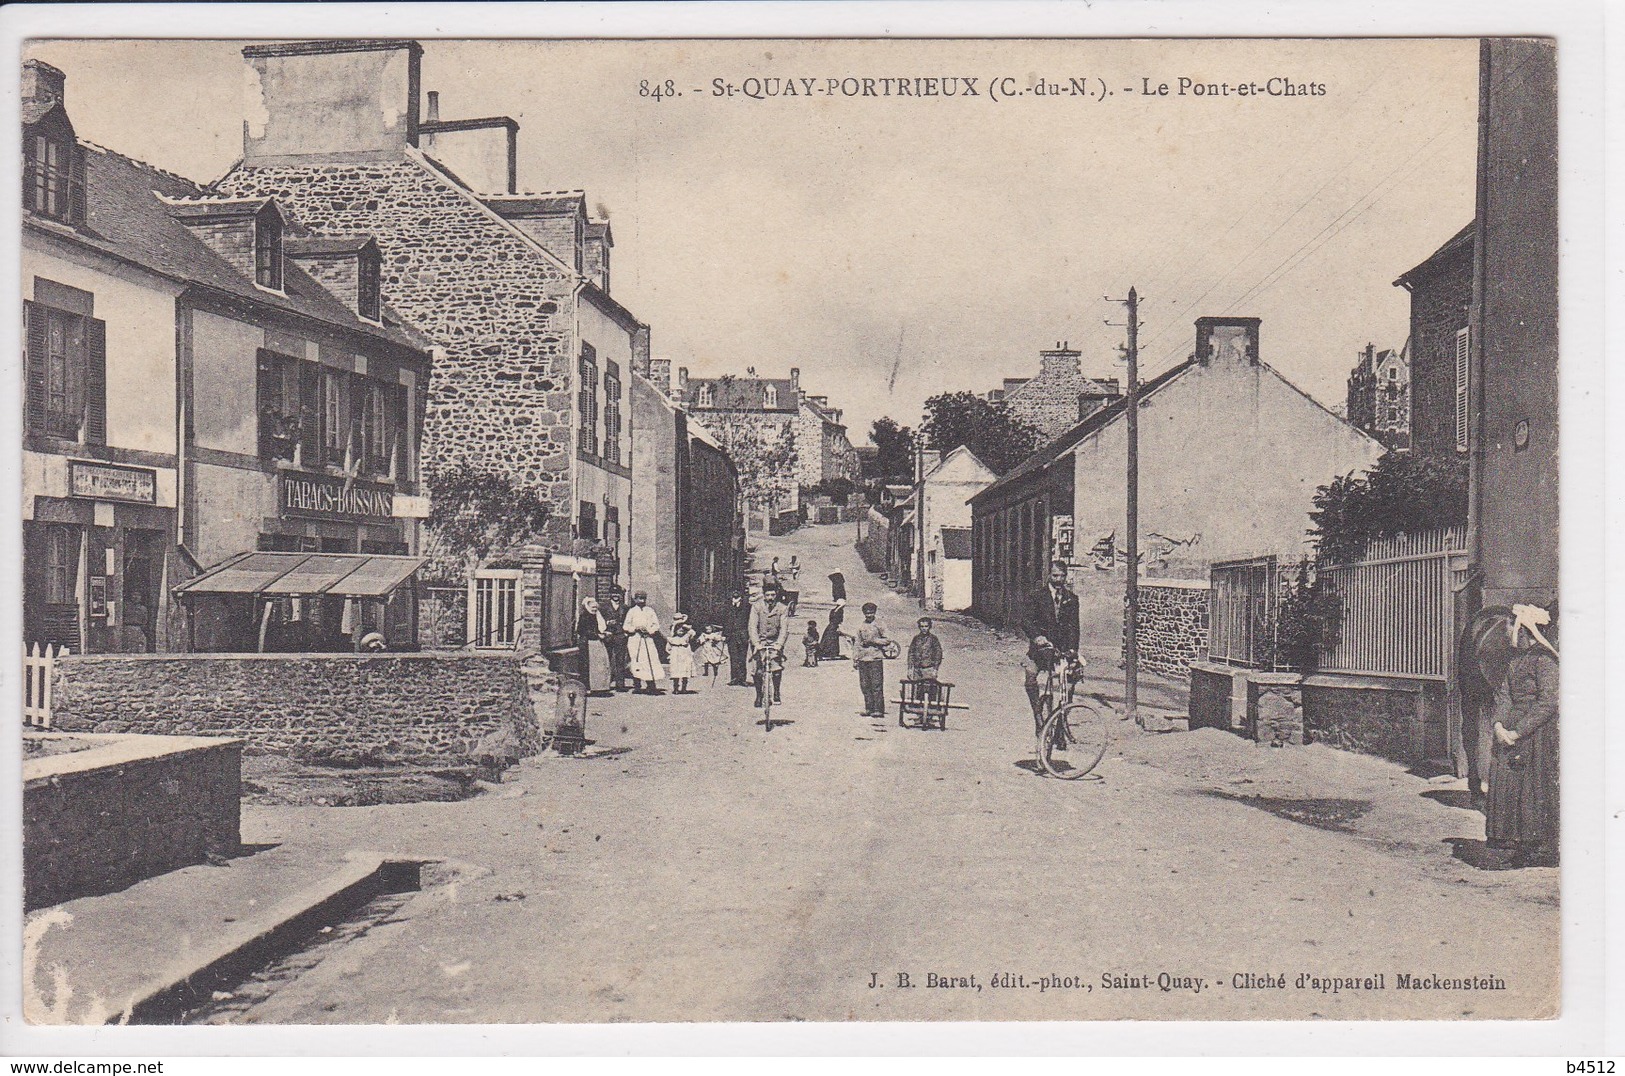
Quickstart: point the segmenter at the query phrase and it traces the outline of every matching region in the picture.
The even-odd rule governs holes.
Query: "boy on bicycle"
[[[1070,661],[1082,663],[1077,654],[1079,643],[1079,608],[1077,596],[1067,584],[1068,567],[1064,561],[1054,559],[1049,567],[1047,584],[1028,596],[1023,628],[1030,641],[1026,656],[1023,660],[1024,685],[1033,713],[1036,733],[1040,732],[1044,717],[1040,683],[1041,674],[1047,674],[1057,663]]]

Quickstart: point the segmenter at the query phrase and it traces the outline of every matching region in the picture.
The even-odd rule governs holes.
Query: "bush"
[[[1300,564],[1296,577],[1283,583],[1277,617],[1277,661],[1305,673],[1314,672],[1322,655],[1336,648],[1340,641],[1343,602],[1324,577],[1312,572],[1310,563],[1306,560]]]
[[[1318,565],[1342,564],[1361,559],[1370,541],[1465,524],[1467,517],[1467,467],[1463,459],[1388,452],[1364,476],[1344,475],[1317,490],[1310,515]]]

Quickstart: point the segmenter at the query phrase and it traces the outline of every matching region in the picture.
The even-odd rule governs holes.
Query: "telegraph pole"
[[[1138,653],[1137,637],[1139,605],[1138,580],[1138,491],[1139,477],[1137,336],[1138,322],[1138,295],[1131,285],[1127,300],[1128,319],[1127,332],[1127,475],[1126,492],[1127,564],[1126,575],[1126,633],[1124,649],[1125,673],[1125,718],[1139,722],[1137,693]]]
[[[1138,409],[1139,399],[1138,364],[1138,297],[1136,289],[1131,286],[1126,300],[1107,300],[1124,302],[1128,310],[1126,358],[1127,362],[1126,412],[1127,464],[1126,487],[1126,557],[1124,661],[1125,718],[1143,725],[1138,712],[1138,652],[1139,590],[1138,585],[1139,465]]]

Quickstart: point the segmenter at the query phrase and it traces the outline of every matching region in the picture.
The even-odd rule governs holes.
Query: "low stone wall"
[[[1203,728],[1232,729],[1232,707],[1233,675],[1230,668],[1196,663],[1190,669],[1190,688],[1188,696],[1188,727],[1192,729]]]
[[[1192,663],[1202,659],[1206,652],[1209,615],[1208,604],[1209,586],[1205,581],[1173,579],[1148,579],[1142,577],[1139,584],[1138,652],[1140,667],[1183,678],[1188,676]],[[1127,632],[1125,616],[1124,639]]]
[[[286,754],[307,761],[344,764],[507,764],[540,750],[540,732],[520,658],[516,655],[446,652],[378,655],[183,654],[68,657],[56,663],[53,727],[65,731],[223,735],[245,738],[249,749]]]
[[[1348,686],[1320,682],[1331,678],[1311,677],[1303,687],[1303,708],[1307,733],[1312,740],[1385,758],[1407,765],[1417,765],[1443,750],[1443,736],[1429,736],[1426,729],[1429,719],[1426,685],[1417,682],[1387,681],[1369,686]]]
[[[113,891],[148,877],[203,861],[208,854],[233,855],[239,850],[241,741],[188,737],[116,736],[43,736],[39,740],[94,741],[86,749],[24,761],[23,843],[25,907],[34,908],[78,897]]]

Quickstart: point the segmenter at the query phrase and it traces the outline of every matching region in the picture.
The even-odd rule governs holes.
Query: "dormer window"
[[[82,223],[85,215],[85,183],[83,157],[69,132],[35,130],[24,137],[25,167],[23,190],[24,207],[34,213],[70,224]]]
[[[697,405],[701,407],[711,407],[714,403],[714,388],[709,384],[701,384],[698,389],[698,394]]]
[[[376,248],[369,245],[359,254],[357,274],[357,310],[361,317],[376,322],[381,322],[381,303],[380,260]]]
[[[266,289],[280,292],[283,288],[283,245],[284,227],[282,218],[274,203],[269,202],[255,215],[254,238],[254,260],[255,282]]]
[[[764,405],[766,409],[776,409],[778,405],[777,385],[769,384],[764,388]]]

